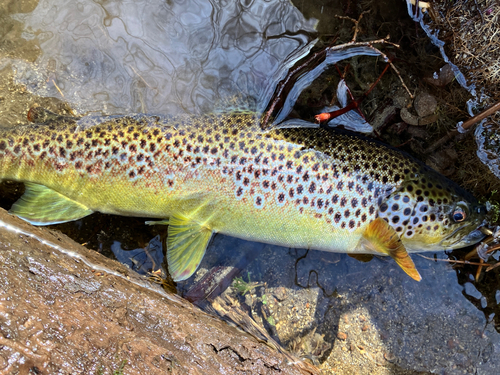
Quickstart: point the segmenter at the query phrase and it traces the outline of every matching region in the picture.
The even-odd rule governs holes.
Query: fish
[[[314,127],[276,126],[263,131],[260,115],[249,111],[233,111],[199,115],[157,116],[144,114],[117,116],[87,116],[80,119],[60,116],[42,116],[42,122],[0,130],[0,179],[18,181],[25,183],[25,191],[9,212],[35,225],[56,224],[80,219],[95,212],[149,218],[148,224],[168,225],[167,248],[168,269],[174,281],[183,281],[194,274],[214,233],[221,233],[243,239],[289,247],[348,253],[355,257],[370,255],[391,256],[412,279],[422,279],[408,253],[456,249],[477,243],[484,237],[479,228],[485,223],[486,209],[470,193],[409,155],[376,141],[350,133]]]

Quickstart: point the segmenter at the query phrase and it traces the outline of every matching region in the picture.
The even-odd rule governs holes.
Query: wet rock
[[[458,156],[457,152],[453,149],[449,148],[449,149],[442,150],[433,154],[426,160],[426,164],[428,165],[442,174],[446,176],[450,176],[455,170],[455,161],[457,160]]]
[[[419,117],[423,118],[424,117],[432,115],[435,111],[437,107],[437,102],[435,98],[431,95],[427,93],[421,93],[416,96],[414,103],[414,107]]]
[[[315,373],[315,368],[290,361],[290,357],[273,349],[249,335],[203,312],[178,296],[167,293],[121,264],[82,247],[64,236],[42,228],[33,227],[0,210],[0,373],[73,374],[112,374],[118,371],[128,374],[162,374],[167,373],[186,374],[255,373],[268,374],[279,373],[294,374]]]

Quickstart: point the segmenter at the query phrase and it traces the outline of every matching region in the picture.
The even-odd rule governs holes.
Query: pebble
[[[392,362],[395,361],[396,358],[394,354],[390,352],[386,352],[385,354],[384,352],[384,357],[388,362]]]
[[[342,332],[338,332],[337,334],[337,338],[341,340],[346,340],[347,338],[347,333]]]
[[[415,99],[414,103],[414,107],[419,117],[424,117],[432,115],[435,111],[437,107],[437,102],[435,98],[431,95],[427,93],[419,93]]]

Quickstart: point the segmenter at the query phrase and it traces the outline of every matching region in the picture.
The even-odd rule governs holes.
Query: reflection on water
[[[69,1],[41,0],[33,12],[14,16],[25,24],[24,39],[39,39],[42,53],[33,66],[20,61],[14,63],[18,80],[32,92],[41,96],[63,97],[81,112],[100,111],[110,114],[120,114],[130,112],[144,112],[161,114],[196,113],[212,110],[217,101],[242,91],[261,101],[285,62],[305,52],[316,22],[313,18],[307,21],[289,1],[208,1],[198,0],[176,1]]]
[[[154,272],[161,269],[164,256],[163,251],[162,243],[160,235],[158,235],[151,239],[145,247],[134,249],[126,249],[122,248],[122,244],[115,240],[111,246],[111,250],[118,261],[128,266],[128,267],[142,275]]]
[[[13,15],[24,27],[20,44],[37,43],[41,48],[35,63],[1,57],[0,66],[14,68],[16,80],[37,96],[62,98],[80,113],[92,111],[114,114],[145,112],[162,114],[199,113],[212,110],[218,102],[237,93],[253,97],[258,105],[265,105],[277,81],[291,64],[311,47],[317,20],[307,18],[288,1],[208,1],[197,0],[175,1],[127,1],[41,0],[32,12]],[[376,258],[368,263],[360,263],[344,255],[322,252],[290,249],[254,243],[217,235],[209,246],[199,273],[193,278],[178,285],[179,293],[186,294],[198,286],[202,277],[218,267],[211,278],[225,287],[209,289],[213,300],[225,294],[262,325],[272,338],[297,354],[321,364],[326,373],[413,373],[417,371],[456,374],[475,372],[486,373],[500,366],[500,339],[489,320],[494,319],[500,298],[497,289],[485,291],[479,285],[473,286],[469,275],[461,272],[459,285],[454,270],[448,265],[413,257],[424,279],[420,284],[410,280],[390,260]],[[156,270],[162,255],[159,237],[139,238],[143,226],[137,219],[102,217],[96,225],[96,214],[81,221],[77,241],[88,242],[96,249],[113,252],[117,258],[140,272]],[[224,288],[237,276],[252,288],[244,295],[233,288]],[[355,5],[339,1],[328,7],[354,15]],[[379,2],[373,10],[384,22],[392,5]],[[353,69],[359,82],[374,82],[362,75],[358,59],[353,59]],[[320,15],[323,1],[299,4],[315,10],[311,13]],[[124,245],[125,231],[136,240],[132,246]],[[371,58],[369,74],[381,73]],[[495,274],[491,273],[489,284],[498,285]],[[351,32],[351,23],[345,26]]]

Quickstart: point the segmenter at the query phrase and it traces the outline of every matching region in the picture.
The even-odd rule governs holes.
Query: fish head
[[[480,227],[486,224],[486,207],[478,203],[474,196],[459,186],[427,167],[422,166],[420,171],[410,178],[405,179],[401,186],[386,197],[379,207],[379,216],[387,220],[400,236],[407,249],[412,252],[425,251],[452,250],[472,245],[483,239],[485,235],[480,231]]]

